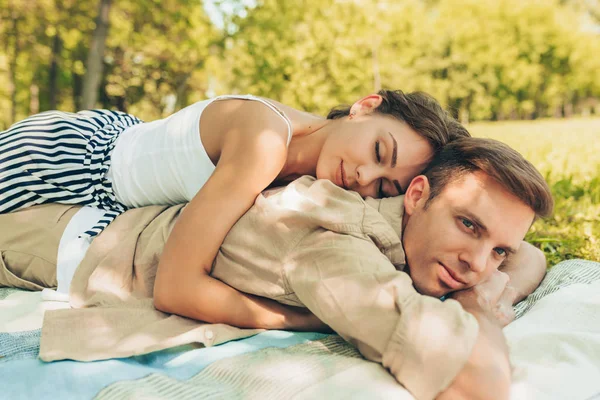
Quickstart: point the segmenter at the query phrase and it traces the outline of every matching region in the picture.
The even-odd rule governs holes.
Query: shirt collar
[[[368,205],[376,209],[391,226],[399,237],[401,239],[402,223],[404,212],[404,197],[402,194],[401,196],[379,199],[368,197],[365,200]]]

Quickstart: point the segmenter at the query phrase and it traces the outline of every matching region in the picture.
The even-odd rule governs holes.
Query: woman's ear
[[[383,100],[382,96],[375,94],[367,96],[353,104],[350,110],[352,115],[364,115],[372,113],[382,102]]]
[[[412,215],[416,210],[424,208],[426,203],[429,198],[430,191],[430,187],[428,179],[425,175],[419,175],[412,180],[405,193],[404,202],[405,214]]]

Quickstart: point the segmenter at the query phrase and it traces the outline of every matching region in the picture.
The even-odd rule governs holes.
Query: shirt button
[[[213,339],[214,335],[213,331],[206,329],[204,333],[205,338],[208,340],[209,340]]]

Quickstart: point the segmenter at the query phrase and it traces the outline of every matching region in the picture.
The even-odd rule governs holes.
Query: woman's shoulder
[[[216,141],[221,142],[219,148],[224,148],[226,140],[230,144],[250,145],[254,143],[281,138],[286,146],[291,138],[291,123],[285,115],[266,100],[250,95],[231,95],[218,97],[204,111],[200,121],[200,129],[202,140]],[[256,101],[247,101],[251,99]]]

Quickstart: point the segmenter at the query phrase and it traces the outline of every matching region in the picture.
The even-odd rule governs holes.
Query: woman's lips
[[[343,159],[340,163],[340,177],[341,185],[344,189],[348,189],[348,186],[346,182],[345,172],[343,166]]]

